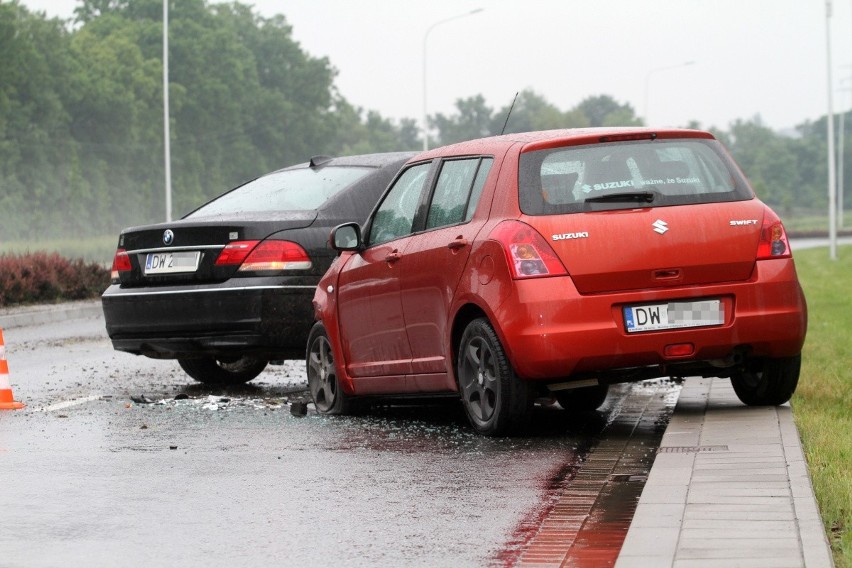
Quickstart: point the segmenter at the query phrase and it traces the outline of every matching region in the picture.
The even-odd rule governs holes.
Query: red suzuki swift
[[[691,130],[631,129],[560,130],[507,135],[455,144],[420,154],[403,167],[363,227],[351,222],[334,228],[330,244],[341,253],[319,284],[313,300],[317,320],[307,342],[307,373],[312,396],[318,412],[339,415],[376,396],[457,393],[475,430],[488,435],[509,435],[525,422],[537,397],[554,397],[565,410],[592,410],[604,402],[609,384],[668,376],[729,376],[739,398],[748,405],[777,405],[788,401],[796,388],[807,321],[806,305],[782,223],[776,214],[758,199],[722,145],[709,133]]]

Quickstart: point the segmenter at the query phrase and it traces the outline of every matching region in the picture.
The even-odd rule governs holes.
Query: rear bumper
[[[107,332],[115,349],[158,358],[176,358],[195,355],[250,354],[271,359],[304,356],[307,335],[313,322],[312,299],[315,286],[270,285],[247,281],[239,286],[229,285],[152,289],[123,289],[116,285],[110,286],[101,297]]]
[[[581,374],[648,366],[701,368],[700,362],[708,362],[706,368],[724,364],[734,353],[745,353],[754,357],[785,357],[799,354],[805,339],[807,320],[806,303],[791,260],[760,261],[750,281],[706,286],[580,296],[569,277],[516,281],[516,294],[503,303],[495,314],[502,339],[517,372],[522,377],[533,380],[551,380]],[[720,297],[725,311],[724,323],[719,326],[633,333],[626,332],[622,307],[626,305]],[[666,346],[688,344],[694,347],[689,355],[667,356]]]

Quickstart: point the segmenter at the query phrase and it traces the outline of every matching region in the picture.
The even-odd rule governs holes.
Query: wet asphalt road
[[[25,410],[0,412],[0,567],[87,566],[502,566],[516,564],[535,529],[593,448],[608,441],[609,427],[637,395],[666,400],[658,417],[644,417],[659,434],[675,398],[672,385],[618,386],[601,412],[568,420],[560,409],[539,408],[530,434],[522,438],[488,439],[473,434],[455,402],[381,408],[361,417],[293,416],[287,403],[305,394],[302,361],[271,367],[245,388],[223,391],[198,385],[186,377],[175,362],[152,360],[112,351],[100,318],[4,330],[11,382],[16,399],[28,404]],[[649,468],[648,452],[644,452],[644,467]]]

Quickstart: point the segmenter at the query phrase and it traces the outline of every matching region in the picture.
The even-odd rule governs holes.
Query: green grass
[[[22,254],[38,252],[55,252],[68,259],[82,259],[88,262],[95,262],[103,265],[111,266],[118,239],[118,234],[113,235],[92,237],[77,239],[70,238],[40,241],[12,241],[0,242],[0,253]]]
[[[850,355],[852,340],[852,247],[839,247],[837,261],[830,261],[827,248],[798,251],[794,257],[808,303],[809,313],[808,334],[803,353],[803,368],[797,391],[791,402],[796,423],[800,432],[822,518],[831,542],[837,568],[852,568],[852,373]]]

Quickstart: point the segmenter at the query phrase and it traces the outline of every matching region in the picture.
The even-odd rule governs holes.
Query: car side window
[[[493,159],[476,158],[447,161],[442,165],[428,213],[426,227],[428,229],[456,224],[468,220],[472,217]]]
[[[385,197],[375,214],[372,221],[367,245],[370,246],[390,241],[411,233],[414,220],[424,185],[432,163],[424,163],[409,168],[400,176]]]

